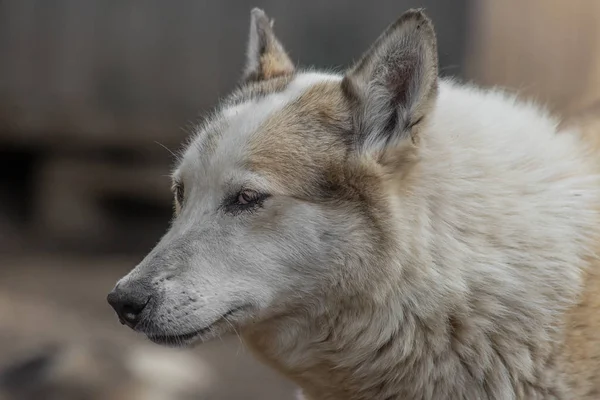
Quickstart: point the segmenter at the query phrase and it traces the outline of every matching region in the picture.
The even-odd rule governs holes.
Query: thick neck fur
[[[319,306],[258,324],[244,335],[249,346],[265,360],[300,385],[310,400],[420,399],[564,399],[561,372],[553,365],[560,356],[563,313],[575,302],[598,221],[595,210],[599,200],[597,176],[584,160],[586,156],[572,133],[555,133],[555,123],[534,107],[497,93],[488,94],[443,83],[436,107],[420,142],[420,160],[407,184],[391,190],[387,213],[392,221],[396,244],[384,260],[374,260],[361,267],[379,270],[384,275],[374,282],[364,282],[362,291],[349,295],[332,290]]]

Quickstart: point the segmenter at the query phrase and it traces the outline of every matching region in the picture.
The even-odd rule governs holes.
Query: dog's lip
[[[241,311],[249,307],[248,305],[244,305],[231,308],[226,312],[222,314],[212,322],[204,327],[195,331],[180,334],[164,335],[147,334],[148,337],[152,342],[163,345],[184,345],[190,342],[208,332],[218,323],[237,312]]]

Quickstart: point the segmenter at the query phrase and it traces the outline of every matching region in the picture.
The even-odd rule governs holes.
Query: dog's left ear
[[[351,101],[356,139],[359,151],[374,154],[380,158],[384,155],[386,149],[405,145],[413,147],[417,142],[419,125],[427,116],[437,96],[438,61],[436,39],[432,23],[421,10],[410,10],[405,13],[383,33],[357,63],[346,74],[342,83],[344,91]]]
[[[243,81],[259,81],[293,74],[295,69],[293,64],[283,47],[273,32],[273,22],[261,9],[255,8],[251,11],[251,20],[247,54],[246,65],[243,76]]]

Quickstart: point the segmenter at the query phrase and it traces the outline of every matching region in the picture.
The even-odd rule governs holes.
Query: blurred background
[[[155,346],[120,325],[104,299],[114,283],[149,251],[167,228],[171,214],[170,173],[174,156],[199,115],[209,110],[236,85],[242,69],[251,7],[260,6],[275,20],[275,31],[298,65],[343,69],[356,59],[394,19],[409,7],[425,7],[437,27],[442,75],[513,90],[540,101],[564,117],[598,126],[600,107],[600,3],[596,0],[462,0],[326,1],[240,0],[218,1],[184,0],[0,0],[0,400],[42,399],[133,399],[137,400],[188,399],[293,399],[293,386],[252,359],[235,336],[204,345],[192,351],[168,350]]]

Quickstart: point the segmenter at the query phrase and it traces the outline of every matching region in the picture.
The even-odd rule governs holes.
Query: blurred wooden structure
[[[107,251],[114,250],[135,251],[147,248],[167,225],[170,212],[169,173],[173,157],[166,148],[177,150],[186,135],[185,125],[194,121],[197,113],[210,107],[229,76],[235,75],[241,66],[233,62],[224,66],[206,61],[222,58],[219,54],[230,50],[219,47],[220,35],[227,31],[200,22],[210,5],[197,1],[175,6],[156,0],[141,3],[134,1],[52,1],[21,0],[0,2],[0,143],[6,152],[18,151],[34,163],[29,176],[13,177],[11,190],[18,192],[20,184],[32,185],[15,196],[30,198],[25,218],[28,238],[36,238],[48,248]],[[235,30],[241,56],[246,28],[245,24]],[[19,160],[12,157],[4,168],[20,170]],[[211,37],[212,41],[197,44],[200,37]]]
[[[569,115],[589,106],[600,99],[600,1],[594,0],[501,0],[481,0],[472,2],[473,7],[470,11],[471,31],[468,45],[467,76],[484,85],[497,85],[513,89],[544,102],[553,110]]]

